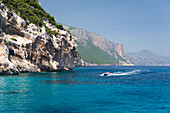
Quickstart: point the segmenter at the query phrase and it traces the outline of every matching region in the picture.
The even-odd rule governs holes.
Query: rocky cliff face
[[[21,72],[30,72],[51,71],[68,70],[73,68],[74,65],[79,65],[83,66],[84,62],[80,59],[78,55],[77,50],[76,38],[69,33],[65,31],[57,29],[54,25],[50,25],[48,21],[44,19],[44,23],[53,31],[59,32],[58,33],[58,35],[47,35],[45,27],[40,27],[35,25],[31,23],[28,25],[26,25],[26,21],[20,17],[12,11],[7,8],[4,4],[0,3],[0,74],[17,74]]]
[[[68,25],[64,25],[65,28],[67,29],[78,38],[78,42],[86,44],[86,42],[87,40],[91,42],[96,46],[103,50],[108,54],[112,56],[113,56],[113,60],[115,60],[118,62],[115,64],[122,65],[131,65],[130,61],[128,60],[124,51],[124,48],[122,44],[115,43],[108,40],[104,37],[95,33],[86,31],[86,30],[80,28],[67,26]]]

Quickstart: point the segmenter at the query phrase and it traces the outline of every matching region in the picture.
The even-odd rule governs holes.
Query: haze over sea
[[[0,76],[0,113],[4,112],[8,113],[11,112],[34,113],[38,112],[47,113],[100,113],[106,112],[125,113],[131,113],[135,112],[144,113],[170,113],[170,67],[130,67],[108,66],[99,66],[95,67],[74,68],[74,70],[66,72],[35,73],[23,73],[19,75],[13,76]],[[105,72],[111,72],[112,76],[105,77],[100,75]]]

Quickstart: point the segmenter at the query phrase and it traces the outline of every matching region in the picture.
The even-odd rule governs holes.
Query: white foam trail
[[[138,74],[142,71],[140,70],[133,70],[135,71],[123,72],[116,72],[108,74],[108,76],[117,76],[130,75]],[[100,75],[100,76],[104,76],[104,73]]]

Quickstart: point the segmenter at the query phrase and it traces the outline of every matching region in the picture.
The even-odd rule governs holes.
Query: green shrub
[[[15,38],[9,38],[12,40],[16,42],[17,42],[17,39]]]
[[[58,29],[63,30],[64,30],[63,26],[62,25],[58,25],[55,20],[53,16],[52,16],[48,13],[38,4],[37,0],[0,0],[3,3],[10,9],[14,11],[15,13],[20,14],[20,15],[23,19],[28,20],[27,22],[27,26],[30,23],[32,23],[36,25],[41,27],[45,25],[45,22],[44,24],[43,19],[47,19],[51,24],[56,26]]]
[[[56,31],[53,31],[49,28],[46,26],[45,26],[47,34],[49,35],[53,35],[56,36],[60,34]]]

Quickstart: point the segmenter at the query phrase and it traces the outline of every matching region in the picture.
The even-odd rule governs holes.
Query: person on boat
[[[107,76],[112,73],[109,72],[105,72],[104,75],[105,76]]]

